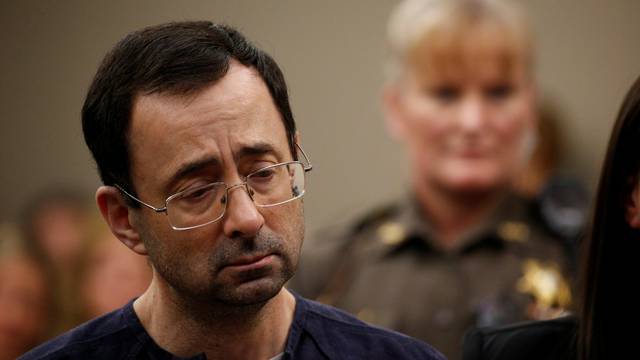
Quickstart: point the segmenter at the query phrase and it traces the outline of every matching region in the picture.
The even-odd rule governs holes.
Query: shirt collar
[[[294,314],[294,318],[291,325],[287,339],[283,359],[292,359],[301,339],[303,332],[305,332],[312,337],[315,343],[324,354],[326,358],[333,359],[337,358],[332,345],[322,340],[328,337],[324,334],[319,334],[312,330],[317,330],[315,329],[310,329],[308,316],[310,308],[310,304],[308,301],[292,290],[288,289],[289,292],[295,297],[296,303]],[[324,329],[320,329],[320,331],[324,331]]]
[[[138,340],[138,344],[132,354],[132,358],[136,358],[140,357],[140,352],[147,353],[144,355],[150,355],[152,359],[163,360],[206,360],[206,355],[203,353],[187,358],[178,357],[160,347],[150,336],[142,324],[133,307],[134,299],[123,308],[122,318],[128,325]],[[295,298],[296,302],[294,313],[294,317],[288,335],[282,359],[290,358],[294,353],[305,327],[307,310],[309,305],[303,298],[293,291],[289,290]],[[318,346],[327,354],[331,354],[331,347],[324,343],[318,342]]]
[[[136,349],[132,350],[132,358],[147,357],[159,360],[206,360],[205,354],[203,353],[187,358],[177,357],[159,346],[151,337],[145,329],[135,311],[133,305],[135,299],[132,299],[123,309],[123,315],[124,320],[129,326],[138,340],[138,345]],[[145,356],[141,356],[140,352],[144,353]]]

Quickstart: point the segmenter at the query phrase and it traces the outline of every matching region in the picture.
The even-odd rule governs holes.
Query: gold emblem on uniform
[[[406,231],[404,226],[398,223],[392,222],[387,222],[378,227],[377,232],[379,238],[384,244],[389,245],[395,245],[403,241],[406,235]]]
[[[564,314],[571,303],[571,292],[568,283],[563,277],[559,267],[554,263],[543,263],[537,260],[531,259],[527,259],[523,264],[523,276],[517,281],[517,290],[532,297],[533,302],[527,310],[528,316],[532,319],[540,320],[554,318]]]
[[[529,235],[529,226],[522,222],[512,221],[507,221],[500,224],[497,230],[498,235],[503,239],[507,241],[516,242],[522,242],[526,241]]]

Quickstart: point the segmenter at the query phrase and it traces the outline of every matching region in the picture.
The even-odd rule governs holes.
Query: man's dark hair
[[[136,96],[157,93],[187,96],[196,93],[225,76],[233,59],[248,67],[256,69],[266,85],[283,120],[292,154],[296,159],[295,142],[296,127],[289,103],[287,89],[283,74],[276,63],[267,53],[251,44],[241,33],[230,27],[206,21],[191,22],[174,22],[145,28],[127,35],[105,56],[88,91],[82,110],[82,124],[85,141],[95,159],[102,182],[106,185],[118,184],[132,193],[136,193],[131,179],[128,134],[133,104]],[[138,206],[131,201],[130,206]]]

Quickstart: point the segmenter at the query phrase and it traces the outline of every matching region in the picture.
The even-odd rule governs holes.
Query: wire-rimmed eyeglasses
[[[291,161],[270,165],[257,170],[246,175],[243,182],[231,185],[221,182],[214,182],[181,191],[170,196],[166,199],[163,207],[155,207],[135,197],[118,185],[113,185],[125,195],[142,205],[158,213],[166,213],[170,226],[175,230],[189,230],[213,223],[221,219],[225,214],[229,196],[229,191],[237,187],[244,187],[252,200],[257,207],[270,207],[284,204],[302,197],[305,193],[305,173],[311,170],[312,166],[307,155],[297,143],[296,145],[306,162]]]

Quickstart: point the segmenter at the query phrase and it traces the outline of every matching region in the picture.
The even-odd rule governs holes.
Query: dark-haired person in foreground
[[[640,251],[640,78],[638,78],[626,96],[611,136],[600,179],[590,231],[584,242],[581,276],[581,307],[578,315],[547,321],[523,323],[506,327],[489,327],[470,331],[465,338],[463,360],[544,359],[548,360],[563,359],[599,360],[606,359],[628,359],[637,358],[637,327],[640,322],[640,315],[637,298],[632,294],[638,281],[638,255]]]
[[[83,325],[23,356],[27,359],[314,359],[444,359],[441,355],[426,344],[400,334],[370,326],[338,310],[301,298],[282,287],[296,270],[304,231],[303,202],[305,173],[312,167],[300,146],[283,76],[275,61],[232,28],[205,22],[184,22],[154,26],[128,35],[105,57],[88,92],[82,112],[84,137],[95,159],[104,185],[96,191],[97,204],[113,233],[134,252],[148,257],[153,269],[152,283],[144,294],[122,308]]]

